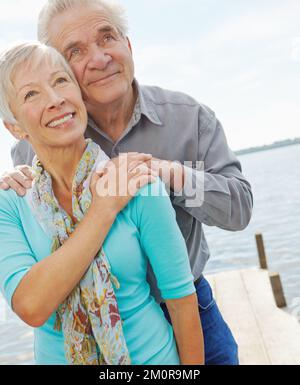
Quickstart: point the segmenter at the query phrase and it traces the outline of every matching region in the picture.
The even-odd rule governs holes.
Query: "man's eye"
[[[80,53],[80,49],[78,48],[74,48],[70,51],[70,55],[69,53],[70,58],[72,58],[79,55]]]
[[[37,92],[35,91],[29,91],[29,93],[28,91],[24,97],[25,102],[26,101],[28,100],[37,94]]]
[[[114,36],[110,34],[108,34],[104,36],[103,39],[105,43],[108,43],[114,40],[115,40]]]

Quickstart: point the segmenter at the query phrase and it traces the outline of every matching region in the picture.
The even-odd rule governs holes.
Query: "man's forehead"
[[[58,45],[60,49],[64,48],[73,41],[79,41],[87,35],[96,35],[103,32],[112,31],[117,31],[117,29],[104,9],[98,7],[97,9],[83,9],[81,13],[79,9],[70,10],[70,12],[59,15],[59,19],[54,23],[52,25],[55,45]],[[55,29],[54,24],[59,27]]]

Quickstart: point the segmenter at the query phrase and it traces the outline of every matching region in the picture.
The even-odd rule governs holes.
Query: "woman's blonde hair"
[[[128,23],[125,10],[122,6],[114,1],[104,0],[48,0],[42,9],[39,15],[38,22],[38,38],[42,43],[46,44],[51,45],[51,38],[48,33],[49,28],[50,24],[54,18],[58,15],[71,9],[73,9],[79,6],[85,6],[83,7],[93,6],[97,5],[106,11],[109,16],[112,23],[117,29],[121,36],[125,38],[128,33]]]
[[[39,42],[24,42],[22,43],[18,43],[6,49],[0,53],[0,116],[5,121],[12,124],[16,124],[16,120],[10,107],[11,98],[14,97],[15,91],[13,83],[13,79],[17,71],[23,68],[29,67],[38,69],[43,63],[48,62],[52,64],[61,66],[68,74],[75,83],[78,84],[72,71],[69,65],[61,54],[56,50]]]

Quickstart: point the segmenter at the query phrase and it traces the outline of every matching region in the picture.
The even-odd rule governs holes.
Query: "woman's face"
[[[13,79],[13,84],[16,92],[15,97],[11,105],[12,110],[18,123],[15,126],[15,134],[18,130],[20,135],[26,138],[36,149],[43,147],[64,147],[72,144],[83,137],[87,124],[87,114],[78,85],[74,82],[62,66],[52,64],[47,60],[39,65],[38,69],[27,65],[17,71]]]

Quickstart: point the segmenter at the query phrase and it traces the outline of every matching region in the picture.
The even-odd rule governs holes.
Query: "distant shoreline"
[[[236,151],[235,150],[235,154],[239,156],[239,155],[243,155],[252,153],[265,151],[283,147],[300,144],[300,138],[297,138],[293,139],[289,139],[281,141],[275,142],[273,144],[261,146],[253,147]]]

